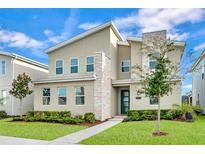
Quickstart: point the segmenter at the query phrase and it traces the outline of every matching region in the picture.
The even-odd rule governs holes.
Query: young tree
[[[155,135],[161,135],[164,133],[160,132],[160,101],[163,96],[168,95],[172,92],[173,87],[176,83],[176,81],[180,79],[180,65],[175,63],[171,62],[167,55],[171,52],[175,50],[174,42],[171,41],[166,39],[165,40],[161,39],[157,38],[159,39],[154,39],[150,42],[151,41],[143,43],[142,51],[148,58],[153,60],[155,61],[154,65],[155,65],[154,69],[150,69],[149,67],[137,65],[133,67],[134,73],[137,73],[140,78],[142,86],[142,88],[137,90],[138,94],[143,94],[147,97],[153,98],[157,103],[158,107],[157,115],[157,119],[156,132],[152,133]]]
[[[27,75],[24,73],[23,74],[19,74],[17,77],[17,79],[14,79],[12,83],[12,89],[8,92],[12,95],[18,99],[19,99],[20,103],[20,114],[22,118],[22,104],[23,98],[24,98],[28,95],[32,94],[33,90],[30,89],[29,84],[31,84],[31,78]]]

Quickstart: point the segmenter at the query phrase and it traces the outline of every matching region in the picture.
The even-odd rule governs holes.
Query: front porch
[[[128,111],[130,108],[130,87],[128,86],[122,86],[120,87],[115,87],[116,93],[117,93],[117,97],[115,103],[117,103],[116,106],[117,108],[116,113],[114,117],[117,118],[125,118],[125,115],[126,117]]]

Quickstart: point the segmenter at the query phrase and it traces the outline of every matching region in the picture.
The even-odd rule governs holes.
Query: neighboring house
[[[190,103],[188,104],[192,105],[192,91],[189,92],[182,96],[182,103]]]
[[[46,51],[49,61],[49,75],[47,79],[39,80],[34,82],[34,110],[41,110],[58,111],[67,110],[71,111],[72,115],[81,115],[87,112],[91,112],[95,113],[97,119],[102,120],[109,118],[116,115],[126,114],[129,109],[143,110],[144,109],[156,109],[157,107],[156,102],[152,99],[137,94],[137,90],[140,86],[140,78],[136,74],[132,73],[132,66],[137,64],[141,66],[147,65],[152,69],[155,65],[155,60],[150,60],[146,54],[141,52],[141,48],[143,39],[136,37],[131,37],[124,41],[122,37],[112,22],[108,22],[72,38],[48,49]],[[171,108],[173,104],[181,104],[181,79],[175,81],[176,85],[173,90],[172,94],[161,99],[161,109],[167,109]],[[169,58],[178,65],[179,65],[185,46],[185,42],[175,42],[176,50],[168,54]],[[158,31],[155,32],[143,34],[143,37],[152,37],[157,36],[166,38],[166,31]]]
[[[204,77],[205,65],[205,49],[196,61],[192,67],[192,93],[193,101],[193,105],[201,105],[204,111],[205,114],[205,81]]]
[[[4,101],[3,105],[0,105],[0,110],[4,110],[10,115],[20,115],[19,100],[9,94],[9,90],[11,89],[12,81],[16,78],[18,74],[20,74],[24,73],[24,72],[32,78],[32,80],[36,80],[47,77],[48,73],[48,66],[40,63],[18,55],[17,54],[0,51],[0,97],[6,98],[4,100]],[[28,111],[33,110],[33,94],[31,94],[23,100],[23,113],[25,113]]]

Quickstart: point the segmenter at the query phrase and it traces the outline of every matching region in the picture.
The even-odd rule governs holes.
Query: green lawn
[[[155,121],[149,121],[131,122],[127,122],[121,123],[103,132],[92,137],[81,142],[81,144],[95,144],[104,145],[102,144],[118,145],[122,144],[126,145],[130,144],[131,145],[166,145],[170,144],[174,145],[179,144],[179,145],[200,144],[205,144],[205,116],[201,117],[198,117],[196,121],[194,122],[190,122],[168,121],[164,121],[166,120],[161,121],[161,130],[168,133],[168,135],[166,136],[156,137],[152,136],[152,133],[155,129]]]
[[[0,136],[11,136],[16,137],[33,139],[48,140],[52,140],[80,130],[81,130],[88,127],[84,126],[71,125],[55,124],[50,123],[32,122],[12,122],[11,119],[3,119],[5,120],[0,120]]]

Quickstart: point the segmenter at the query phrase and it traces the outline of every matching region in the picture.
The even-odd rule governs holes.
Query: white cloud
[[[121,33],[122,37],[124,38],[131,37],[137,35],[132,31],[124,31],[122,32]]]
[[[125,17],[117,17],[114,21],[118,28],[122,29],[135,26],[141,27],[143,32],[151,31],[155,30],[164,29],[171,29],[176,26],[184,23],[187,22],[195,23],[203,19],[205,13],[203,9],[141,9],[137,12],[132,14]]]
[[[185,32],[181,34],[177,33],[168,33],[168,38],[169,38],[173,40],[183,41],[187,39],[190,35],[189,33]]]
[[[183,88],[187,91],[191,91],[192,89],[192,84],[186,84],[188,85],[184,85]]]
[[[66,39],[67,39],[72,36],[74,29],[75,29],[78,22],[77,17],[77,13],[78,13],[77,9],[71,9],[70,14],[66,21],[65,22],[63,30],[61,34],[59,35],[57,35],[52,31],[48,29],[44,30],[44,34],[47,36],[49,41],[53,43],[58,43],[65,40]]]
[[[125,30],[131,28],[137,28],[142,32],[146,32],[165,29],[168,30],[169,36],[175,38],[178,40],[184,40],[190,35],[187,33],[183,33],[181,34],[175,27],[179,25],[187,22],[194,23],[203,20],[205,12],[203,9],[141,9],[137,12],[135,12],[127,16],[115,18],[114,22],[119,29]],[[177,33],[175,32],[178,31]]]
[[[199,44],[198,46],[194,47],[194,50],[197,51],[201,50],[205,48],[205,43],[201,43],[203,44]]]
[[[83,23],[78,26],[79,29],[88,30],[97,26],[101,24],[101,22],[93,22],[95,23],[89,22],[85,22],[87,23]]]
[[[30,50],[35,49],[40,49],[44,47],[45,45],[43,41],[39,41],[35,39],[34,39],[27,35],[23,33],[19,32],[12,31],[0,29],[0,43],[4,43],[5,44],[9,47],[23,48],[32,49]]]

